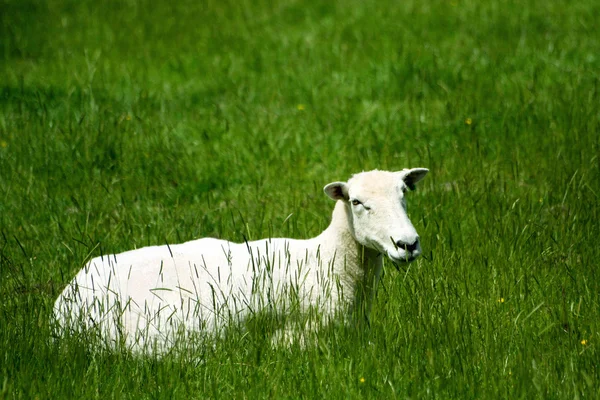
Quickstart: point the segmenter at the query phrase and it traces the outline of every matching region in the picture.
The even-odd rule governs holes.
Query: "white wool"
[[[61,332],[95,329],[109,344],[124,343],[133,351],[163,351],[169,349],[178,334],[197,333],[217,333],[233,322],[241,322],[253,313],[264,311],[284,313],[305,312],[312,308],[318,309],[322,318],[332,317],[337,312],[361,311],[363,315],[368,314],[383,264],[383,254],[396,263],[413,261],[421,252],[418,235],[406,213],[404,192],[425,176],[427,169],[417,168],[398,172],[373,171],[356,174],[347,183],[335,182],[326,186],[324,190],[336,202],[330,226],[318,236],[307,240],[273,238],[238,244],[224,240],[205,238],[174,245],[153,246],[92,259],[67,286],[55,302],[54,311]]]

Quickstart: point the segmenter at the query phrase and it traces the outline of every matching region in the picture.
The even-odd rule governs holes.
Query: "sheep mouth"
[[[408,255],[404,257],[395,257],[389,254],[388,253],[388,258],[395,264],[406,264],[411,262],[417,259],[419,255]]]

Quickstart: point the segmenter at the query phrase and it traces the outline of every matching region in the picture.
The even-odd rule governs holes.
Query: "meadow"
[[[439,0],[175,1],[0,0],[0,398],[120,398],[143,399],[212,398],[600,398],[600,224],[600,3],[592,0]],[[407,167],[428,167],[431,173],[409,197],[409,214],[422,239],[424,256],[399,272],[388,262],[368,327],[337,326],[322,331],[318,346],[273,348],[260,319],[206,347],[202,354],[178,354],[163,359],[93,351],[78,337],[54,340],[50,326],[53,301],[89,257],[157,244],[176,243],[207,236],[239,241],[269,237],[312,238],[328,225],[334,204],[322,192],[323,185],[372,168],[395,170]]]

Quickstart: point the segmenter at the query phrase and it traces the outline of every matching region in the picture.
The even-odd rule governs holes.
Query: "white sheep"
[[[272,238],[238,244],[212,238],[204,238],[176,245],[152,246],[92,259],[72,280],[55,302],[54,311],[59,333],[95,329],[108,344],[123,343],[134,352],[149,351],[159,353],[171,348],[177,337],[191,333],[217,333],[234,322],[241,322],[256,312],[305,313],[315,309],[324,322],[338,312],[364,317],[368,315],[382,268],[384,254],[395,263],[411,262],[421,254],[419,237],[407,214],[404,194],[426,175],[428,170],[423,167],[395,172],[373,170],[356,174],[347,182],[333,182],[323,188],[330,198],[337,200],[329,227],[317,237],[306,240]],[[285,327],[281,332],[287,338],[287,331]]]

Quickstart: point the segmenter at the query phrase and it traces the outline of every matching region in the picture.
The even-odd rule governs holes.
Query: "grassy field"
[[[592,0],[558,1],[527,0],[337,1],[66,1],[0,0],[0,398],[165,398],[596,398],[600,396],[600,224],[600,37],[598,26],[600,3]],[[335,328],[323,331],[319,347],[275,349],[259,330],[235,332],[198,355],[172,356],[162,360],[92,352],[78,339],[51,341],[50,312],[54,299],[89,257],[153,244],[176,243],[208,235],[237,241],[272,236],[303,238],[316,235],[328,225],[333,204],[321,191],[325,184],[368,169],[397,169],[424,166],[432,171],[409,201],[409,213],[423,240],[424,256],[400,274],[388,263],[369,329]]]

